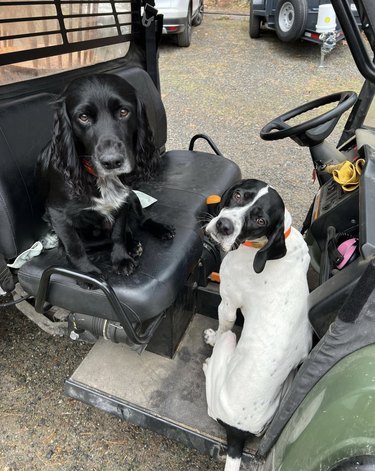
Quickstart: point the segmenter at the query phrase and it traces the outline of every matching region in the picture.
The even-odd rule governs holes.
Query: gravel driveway
[[[289,45],[280,43],[273,32],[267,32],[258,40],[249,40],[247,18],[207,14],[201,26],[194,29],[192,45],[186,49],[176,47],[169,41],[163,41],[160,54],[162,93],[169,121],[169,135],[168,148],[187,148],[191,136],[199,131],[210,135],[224,154],[237,162],[242,167],[244,176],[265,179],[280,191],[295,218],[295,225],[300,225],[316,188],[312,183],[308,150],[299,148],[291,139],[267,144],[258,137],[261,127],[274,117],[306,101],[340,90],[359,90],[362,81],[356,71],[347,46],[342,42],[327,59],[325,68],[319,68],[319,47],[305,42]],[[0,471],[55,470],[114,471],[127,470],[152,471],[219,470],[223,467],[209,458],[166,439],[63,396],[63,382],[74,370],[90,348],[64,339],[50,337],[25,318],[15,309],[4,309],[0,313]]]

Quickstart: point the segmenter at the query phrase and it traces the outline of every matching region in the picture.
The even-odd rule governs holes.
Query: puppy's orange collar
[[[242,245],[249,247],[258,248],[263,248],[265,244],[266,243],[247,240],[243,242]],[[289,228],[284,234],[284,238],[287,239],[291,232],[291,227],[289,227]]]
[[[83,158],[81,160],[84,167],[87,172],[93,176],[97,176],[90,160]]]

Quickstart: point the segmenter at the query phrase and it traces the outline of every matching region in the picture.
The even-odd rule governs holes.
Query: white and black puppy
[[[227,252],[220,269],[220,294],[222,299],[219,309],[219,326],[217,331],[209,329],[204,332],[205,341],[214,347],[211,357],[207,359],[203,367],[206,378],[206,392],[209,415],[223,425],[227,431],[228,447],[225,471],[239,471],[244,442],[251,434],[260,435],[273,417],[298,365],[305,359],[311,347],[312,333],[307,314],[308,285],[306,276],[310,260],[306,244],[301,234],[291,226],[291,217],[278,193],[264,182],[252,179],[242,181],[232,187],[222,197],[220,214],[209,222],[206,233]],[[231,330],[235,322],[237,309],[241,309],[244,317],[244,325],[238,344],[235,335]]]

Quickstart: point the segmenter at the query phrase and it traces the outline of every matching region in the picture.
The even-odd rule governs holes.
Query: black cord
[[[15,300],[5,303],[0,304],[0,308],[3,307],[9,307],[19,303],[33,297],[32,295],[27,295],[23,297],[22,297],[17,300]]]

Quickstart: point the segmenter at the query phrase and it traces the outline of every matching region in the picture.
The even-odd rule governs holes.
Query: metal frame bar
[[[0,54],[0,66],[12,64],[25,61],[39,59],[52,56],[74,52],[116,44],[123,42],[130,41],[135,35],[128,35],[117,36],[105,38],[83,41],[75,43],[73,47],[68,47],[65,45],[48,46],[43,48],[6,53]]]
[[[216,155],[223,156],[223,155],[219,149],[210,137],[204,134],[195,134],[191,139],[189,146],[189,151],[193,151],[195,142],[199,139],[203,139],[204,140],[208,143],[215,153]]]
[[[47,1],[33,0],[28,1],[26,0],[16,0],[12,1],[2,1],[1,4],[3,6],[31,6],[42,5],[40,6],[49,5],[55,5],[56,1],[54,0],[45,0]],[[81,3],[90,4],[96,4],[109,2],[112,3],[128,3],[130,4],[135,3],[134,0],[82,0],[61,0],[58,2],[62,5],[81,4]]]
[[[4,36],[0,36],[0,40],[7,40],[27,38],[35,37],[40,36],[50,36],[59,34],[62,32],[59,30],[52,30],[48,31],[43,31],[31,33],[25,33],[16,35]],[[65,33],[71,33],[83,31],[93,30],[97,30],[109,28],[117,28],[123,26],[131,26],[133,23],[111,23],[111,24],[95,26],[90,26],[79,28],[67,28]],[[121,31],[118,37],[122,35]]]
[[[88,275],[76,272],[66,268],[52,266],[46,269],[43,273],[41,277],[37,294],[35,298],[35,310],[40,313],[44,313],[44,306],[47,301],[47,298],[52,275],[61,275],[72,279],[90,284],[96,289],[101,290],[106,297],[114,312],[117,320],[122,326],[127,335],[132,342],[139,345],[146,345],[150,340],[164,316],[164,311],[153,319],[145,330],[140,333],[134,328],[127,314],[111,286],[107,282],[99,280]],[[129,306],[126,306],[127,309],[135,314],[133,309]]]
[[[355,135],[355,131],[363,126],[365,119],[372,104],[373,98],[375,94],[375,83],[366,80],[363,85],[356,102],[353,107],[347,120],[341,136],[337,146],[339,148]]]
[[[366,79],[374,83],[375,81],[375,67],[368,55],[367,50],[362,39],[360,31],[350,6],[347,0],[330,0],[334,8],[340,24],[344,33],[353,57],[360,72]]]
[[[0,66],[49,57],[56,55],[83,51],[89,49],[112,45],[130,41],[140,35],[141,31],[139,27],[140,9],[135,7],[140,4],[132,0],[125,0],[123,3],[115,0],[107,0],[105,3],[112,7],[112,11],[100,13],[64,14],[62,6],[82,3],[89,4],[98,4],[104,2],[99,0],[88,0],[84,2],[75,1],[59,0],[48,1],[44,2],[36,1],[27,2],[23,0],[11,2],[10,1],[2,2],[1,6],[44,6],[48,5],[55,6],[56,11],[56,15],[14,18],[4,18],[0,19],[0,24],[6,24],[24,22],[34,22],[43,20],[58,21],[59,25],[59,29],[50,30],[0,36],[0,40],[11,40],[45,36],[58,35],[61,37],[61,44],[6,52],[0,55]],[[80,18],[94,18],[103,16],[115,18],[113,22],[107,25],[88,26],[80,28],[66,28],[65,23],[65,19]],[[108,37],[76,41],[71,41],[68,37],[69,33],[110,29],[111,28],[117,28],[117,34]],[[125,3],[132,5],[130,11],[117,11],[116,4]],[[131,33],[121,34],[121,28],[125,26],[133,26]],[[120,22],[119,15],[130,15],[131,22]]]

